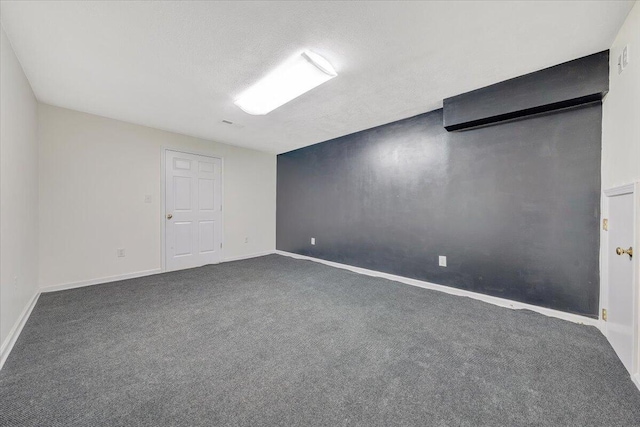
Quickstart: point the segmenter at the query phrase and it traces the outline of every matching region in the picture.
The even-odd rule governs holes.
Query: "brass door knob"
[[[628,254],[630,258],[633,256],[633,248],[631,247],[627,248],[629,249],[624,249],[620,247],[617,247],[616,249],[616,253],[617,255],[621,255]]]
[[[172,219],[173,215],[171,214],[167,214],[167,218],[168,220]]]

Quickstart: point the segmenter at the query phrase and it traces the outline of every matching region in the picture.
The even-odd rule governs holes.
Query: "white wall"
[[[9,335],[37,290],[38,254],[38,156],[37,133],[37,102],[28,81],[3,29],[0,32],[0,204],[0,337],[3,352],[7,347]]]
[[[610,51],[610,90],[603,101],[602,177],[602,188],[606,189],[640,180],[640,5],[637,1],[615,39]],[[617,64],[617,58],[625,45],[629,45],[631,58],[630,63],[622,73],[618,75]]]
[[[38,110],[40,154],[40,286],[47,287],[161,269],[161,227],[163,223],[161,208],[161,147],[189,150],[224,157],[224,259],[275,250],[275,216],[276,162],[275,155],[213,142],[47,105],[40,104]],[[123,259],[116,256],[116,248],[125,248],[126,255]],[[153,196],[151,205],[143,202],[146,194]],[[250,243],[244,243],[247,236]]]

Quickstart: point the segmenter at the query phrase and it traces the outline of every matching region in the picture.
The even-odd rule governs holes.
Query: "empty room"
[[[0,0],[0,426],[470,426],[640,426],[640,1],[34,1]]]

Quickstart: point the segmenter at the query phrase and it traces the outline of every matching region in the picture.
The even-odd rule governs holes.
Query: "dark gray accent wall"
[[[469,92],[443,100],[444,118],[444,125],[447,130],[459,130],[479,126],[583,104],[587,102],[601,100],[609,89],[609,51],[604,51],[555,66]]]
[[[466,131],[448,133],[443,126],[443,110],[438,110],[280,155],[277,162],[277,249],[496,296],[597,318],[599,290],[599,228],[601,121],[601,102],[593,102],[582,106]],[[438,255],[447,255],[448,267],[438,267]],[[316,237],[316,246],[310,244],[310,237]]]

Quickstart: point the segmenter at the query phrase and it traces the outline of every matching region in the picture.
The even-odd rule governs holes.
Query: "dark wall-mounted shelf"
[[[601,100],[609,90],[609,51],[607,50],[499,83],[445,99],[443,103],[443,125],[449,131],[461,130],[519,118]]]

